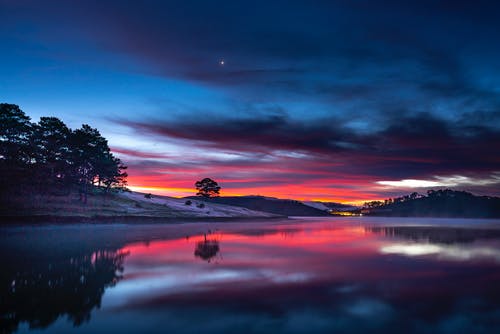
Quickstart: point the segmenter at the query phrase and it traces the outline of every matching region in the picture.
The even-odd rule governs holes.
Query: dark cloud
[[[359,175],[365,180],[425,177],[435,175],[489,173],[499,170],[500,134],[500,43],[499,2],[491,1],[321,1],[153,1],[71,1],[0,0],[0,36],[37,46],[44,57],[94,63],[118,71],[179,80],[209,91],[225,101],[205,108],[203,102],[182,100],[175,112],[160,105],[155,121],[140,119],[141,115],[124,114],[118,123],[136,129],[137,135],[148,136],[180,146],[216,152],[237,151],[242,157],[235,159],[212,159],[188,156],[181,161],[165,155],[120,148],[122,156],[130,158],[136,168],[159,174],[159,170],[202,170],[205,165],[223,171],[257,167],[267,181],[252,180],[272,185],[283,182],[276,174],[263,169],[274,170],[276,164],[287,165],[281,172],[287,179],[295,173],[299,181],[314,181],[329,175],[336,180],[349,176],[351,181]],[[175,86],[173,90],[167,97],[175,101]],[[197,104],[193,111],[187,104]],[[149,101],[163,98],[151,96]]]
[[[420,113],[391,118],[381,131],[370,134],[357,134],[335,118],[309,122],[297,121],[283,115],[262,118],[238,119],[197,120],[196,122],[172,122],[164,123],[157,121],[148,122],[120,121],[124,125],[128,126],[139,132],[153,135],[165,141],[180,139],[195,142],[195,145],[215,150],[229,150],[241,152],[259,152],[273,155],[281,151],[287,152],[292,155],[302,153],[305,157],[319,159],[332,163],[342,161],[346,167],[334,167],[344,172],[367,174],[382,176],[403,177],[423,175],[459,173],[474,171],[488,172],[496,170],[500,164],[500,158],[495,152],[500,152],[500,129],[493,127],[464,125],[463,121],[452,122],[438,118],[428,113]],[[473,118],[483,116],[473,114],[467,116]],[[334,166],[326,164],[327,171]],[[494,125],[500,120],[495,118]]]
[[[230,85],[235,83],[251,85],[266,81],[315,82],[321,73],[344,78],[358,76],[373,82],[384,82],[391,73],[415,78],[415,74],[444,76],[446,80],[455,78],[461,65],[459,57],[462,51],[468,49],[469,42],[475,46],[479,43],[490,50],[498,48],[476,38],[480,34],[493,37],[499,26],[491,13],[500,6],[490,2],[458,5],[441,1],[405,3],[390,1],[355,2],[341,1],[257,1],[250,3],[219,1],[105,1],[74,1],[70,7],[63,1],[7,1],[5,16],[12,13],[44,27],[46,33],[53,33],[62,26],[80,37],[85,36],[98,47],[129,55],[142,63],[147,70],[159,75],[178,76],[215,84]],[[225,58],[227,66],[217,66],[218,60]]]
[[[6,10],[2,16],[5,32],[10,34],[26,21],[37,30],[37,43],[46,44],[55,39],[63,40],[71,57],[89,56],[81,48],[103,50],[128,57],[145,73],[203,83],[226,90],[235,99],[278,102],[283,105],[298,103],[321,103],[334,105],[323,112],[362,118],[369,122],[388,114],[398,114],[399,109],[435,112],[452,115],[480,110],[500,110],[500,100],[494,86],[483,84],[475,71],[489,59],[498,66],[491,71],[499,75],[500,47],[496,41],[500,28],[494,13],[499,11],[500,5],[490,2],[415,1],[402,3],[394,1],[255,1],[251,3],[220,1],[74,1],[69,7],[65,1],[4,1]],[[218,65],[221,59],[225,60],[225,66]]]
[[[116,154],[118,154],[122,156],[126,156],[127,158],[144,159],[165,159],[170,157],[164,153],[157,153],[145,152],[126,148],[120,147],[111,147],[112,151]]]
[[[164,123],[157,121],[147,123],[131,121],[119,121],[124,125],[128,126],[146,133],[159,135],[171,138],[184,139],[203,142],[207,146],[220,149],[226,149],[244,151],[260,151],[269,152],[269,149],[278,150],[286,150],[309,151],[318,153],[340,151],[345,150],[345,146],[362,144],[362,139],[342,127],[336,126],[335,119],[327,119],[322,123],[306,123],[292,120],[284,115],[272,115],[261,118],[237,119],[220,119],[215,120],[198,118],[196,121],[175,123],[174,122]]]

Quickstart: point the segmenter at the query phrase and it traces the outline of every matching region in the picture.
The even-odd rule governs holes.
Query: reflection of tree
[[[458,243],[472,242],[478,239],[500,239],[500,229],[470,228],[451,227],[429,226],[395,226],[393,227],[365,227],[366,231],[392,237],[401,237],[405,239],[416,241],[424,241],[447,244]]]
[[[0,276],[1,289],[0,308],[0,328],[2,332],[12,332],[16,330],[20,322],[28,322],[30,328],[46,328],[59,317],[65,315],[77,326],[90,319],[91,312],[95,307],[99,307],[105,288],[115,285],[122,277],[124,258],[129,254],[124,252],[107,250],[99,250],[94,252],[76,256],[60,257],[38,258],[37,261],[18,259],[3,267]]]
[[[200,258],[209,262],[217,255],[220,249],[219,244],[219,242],[215,239],[207,239],[205,233],[204,238],[204,240],[202,241],[197,242],[196,245],[194,253],[195,256]]]
[[[290,239],[294,237],[298,232],[300,230],[296,229],[290,229],[286,230],[282,230],[279,232],[281,237],[284,239]]]

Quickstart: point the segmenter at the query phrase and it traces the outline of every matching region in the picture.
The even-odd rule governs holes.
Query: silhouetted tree
[[[87,201],[89,186],[96,185],[100,186],[104,185],[107,189],[113,185],[123,185],[127,174],[122,171],[126,168],[119,159],[115,158],[110,151],[106,139],[102,137],[98,130],[85,124],[80,129],[73,131],[71,143],[73,159],[72,157],[74,175],[79,185],[80,198],[85,204]]]
[[[60,119],[53,117],[41,117],[39,123],[33,126],[34,128],[32,142],[34,146],[34,156],[38,183],[42,185],[44,189],[51,188],[55,186],[64,186],[64,182],[68,182],[68,172],[71,162],[71,155],[70,157],[71,148],[69,140],[71,135],[71,131]]]
[[[379,207],[385,204],[381,201],[368,201],[370,202],[365,202],[363,206],[365,208],[372,208]]]
[[[414,192],[410,194],[409,197],[412,201],[413,200],[421,197],[421,195],[416,192]]]
[[[32,130],[32,125],[30,122],[30,118],[16,105],[12,104],[0,103],[0,159],[8,163],[13,163],[17,164],[22,163],[29,163],[30,161],[28,151],[29,153],[29,143]]]
[[[17,105],[2,103],[0,107],[0,194],[8,196],[14,190],[19,190],[28,185],[31,177],[28,170],[33,161],[32,156],[32,145],[30,145],[30,140],[33,128],[29,118]]]
[[[116,187],[121,188],[125,187],[127,183],[125,178],[129,175],[124,171],[128,168],[121,162],[121,160],[115,157],[109,152],[103,155],[101,160],[99,160],[97,164],[98,178],[98,185],[104,187],[106,194],[111,187]]]
[[[208,198],[211,197],[218,197],[221,188],[216,181],[213,180],[209,178],[204,178],[203,180],[195,182],[195,186],[198,191],[196,195]]]
[[[496,197],[482,196],[474,196],[473,194],[463,191],[456,191],[449,189],[442,189],[434,190],[432,189],[427,191],[427,196],[416,193],[395,198],[391,201],[390,199],[383,202],[379,210],[374,210],[369,213],[376,214],[383,213],[384,215],[401,216],[421,216],[444,217],[486,217],[491,218],[496,217],[500,217],[500,198]],[[365,208],[374,208],[373,202],[365,203]]]
[[[89,189],[96,186],[104,189],[105,193],[112,187],[124,187],[126,183],[126,168],[120,160],[112,155],[106,139],[97,130],[85,124],[79,129],[72,131],[60,119],[53,117],[41,117],[40,121],[36,124],[31,123],[29,117],[16,105],[2,103],[0,107],[0,176],[0,194],[5,198],[14,191],[19,190],[18,193],[24,194],[26,190],[44,193],[48,190],[63,189],[69,192],[77,184],[79,188],[82,201],[86,202]]]

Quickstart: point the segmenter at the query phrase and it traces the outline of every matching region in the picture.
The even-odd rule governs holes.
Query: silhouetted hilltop
[[[359,208],[352,205],[350,205],[334,202],[311,201],[302,201],[302,203],[306,205],[320,210],[329,212],[334,211],[347,211],[356,209],[360,209]]]
[[[469,218],[496,218],[500,217],[500,198],[487,196],[476,196],[470,193],[463,191],[455,191],[448,189],[443,190],[429,190],[426,195],[415,193],[402,197],[380,201],[367,202],[362,210],[363,214],[386,216],[400,216],[405,217],[409,216],[418,217],[436,217]]]
[[[202,199],[204,201],[242,207],[253,210],[288,216],[330,216],[328,212],[306,205],[299,201],[287,199],[279,199],[270,197],[256,196],[229,196],[227,197],[215,197]],[[198,197],[188,197],[191,198],[200,198]]]

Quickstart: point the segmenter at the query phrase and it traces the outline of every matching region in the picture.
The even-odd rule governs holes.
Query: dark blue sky
[[[188,194],[195,180],[208,175],[220,180],[227,194],[258,194],[286,197],[351,201],[384,197],[431,187],[451,187],[500,196],[500,3],[493,1],[110,1],[46,1],[0,0],[0,37],[3,45],[0,54],[0,101],[17,104],[36,121],[42,115],[56,115],[74,128],[85,122],[101,130],[117,154],[130,166],[130,186],[175,195]]]

